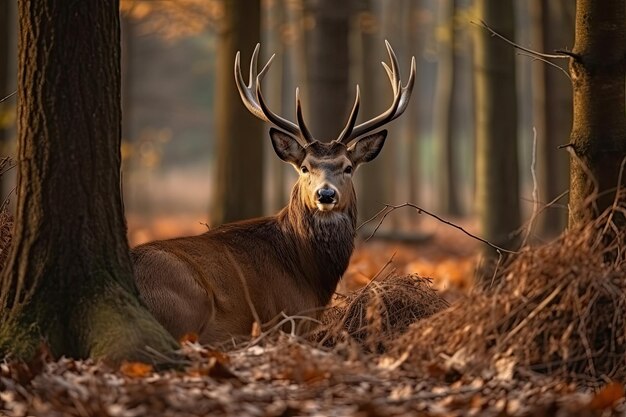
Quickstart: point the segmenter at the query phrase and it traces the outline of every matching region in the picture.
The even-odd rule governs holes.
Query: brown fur
[[[289,204],[275,216],[244,221],[225,225],[197,236],[152,242],[136,247],[132,252],[135,269],[136,282],[143,300],[154,315],[174,337],[179,338],[188,333],[197,333],[202,344],[227,340],[233,336],[249,335],[255,318],[245,291],[262,323],[268,322],[283,312],[288,315],[305,314],[312,316],[329,302],[339,280],[347,267],[354,245],[356,218],[356,198],[350,174],[344,172],[346,164],[366,162],[361,154],[354,154],[342,144],[323,144],[316,142],[309,146],[293,151],[305,157],[290,162],[300,169],[300,165],[306,164],[311,172],[301,175],[292,192]],[[336,206],[332,210],[320,211],[314,201],[315,192],[322,184],[334,186],[339,196]]]

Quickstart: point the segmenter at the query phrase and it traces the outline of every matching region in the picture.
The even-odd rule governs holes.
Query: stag
[[[270,66],[273,56],[259,73],[257,65],[259,45],[255,48],[251,59],[248,85],[243,80],[238,52],[235,59],[235,81],[244,105],[254,116],[276,127],[270,128],[269,135],[277,156],[294,167],[299,176],[292,190],[288,205],[275,215],[227,224],[200,235],[153,242],[141,245],[132,250],[136,281],[141,297],[154,316],[173,336],[179,338],[188,333],[198,334],[200,343],[214,343],[250,333],[254,322],[267,323],[282,313],[288,315],[305,314],[312,316],[328,303],[348,265],[354,247],[357,213],[356,197],[352,179],[357,167],[377,157],[384,144],[387,130],[377,130],[401,115],[407,107],[415,78],[415,59],[411,63],[411,72],[406,86],[402,85],[397,59],[391,46],[386,42],[391,65],[383,64],[391,83],[394,98],[388,109],[376,117],[356,125],[360,99],[359,87],[347,122],[337,139],[327,142],[316,141],[304,122],[299,95],[296,88],[296,124],[269,110],[261,90],[261,82]]]

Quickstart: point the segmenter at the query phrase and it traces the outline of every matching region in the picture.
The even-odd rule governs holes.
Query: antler
[[[314,141],[313,137],[305,124],[303,120],[298,88],[296,91],[296,101],[297,125],[271,111],[264,100],[261,90],[261,82],[272,62],[275,55],[271,57],[262,69],[260,73],[257,73],[257,63],[260,44],[257,44],[252,55],[250,64],[249,83],[246,85],[242,75],[240,64],[240,52],[237,52],[235,59],[234,70],[236,84],[242,100],[247,109],[254,115],[260,119],[270,123],[290,133],[303,140],[305,145]]]
[[[356,126],[354,126],[358,112],[360,99],[358,86],[354,105],[346,126],[336,141],[349,145],[354,140],[390,122],[402,114],[408,105],[409,99],[414,85],[416,68],[415,58],[412,56],[410,75],[406,86],[402,88],[402,85],[397,57],[388,41],[384,41],[391,61],[391,69],[384,61],[382,64],[386,71],[392,86],[393,96],[393,101],[390,107],[383,113],[374,118]]]

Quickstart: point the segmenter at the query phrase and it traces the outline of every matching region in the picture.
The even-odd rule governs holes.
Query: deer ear
[[[300,144],[294,137],[284,132],[274,128],[270,128],[270,135],[273,147],[276,153],[280,159],[286,162],[294,164],[298,166],[304,160],[305,154],[304,148]]]
[[[371,161],[378,156],[385,142],[387,134],[387,130],[382,130],[371,135],[364,137],[351,146],[348,150],[350,158],[355,165]]]

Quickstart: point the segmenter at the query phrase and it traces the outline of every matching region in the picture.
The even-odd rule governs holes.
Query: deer
[[[411,61],[411,71],[406,85],[402,85],[397,58],[390,44],[385,42],[391,65],[382,62],[391,84],[394,99],[385,112],[356,126],[360,100],[359,86],[346,125],[335,140],[325,142],[316,140],[304,122],[299,92],[296,88],[296,124],[270,111],[262,93],[261,83],[271,64],[273,55],[259,73],[257,65],[260,44],[256,45],[251,58],[248,85],[243,79],[240,63],[240,53],[236,53],[234,69],[235,82],[243,103],[252,115],[271,125],[269,134],[274,151],[281,160],[292,165],[299,174],[288,203],[277,215],[229,223],[212,229],[200,235],[151,242],[138,246],[131,250],[136,285],[141,299],[157,320],[178,340],[188,334],[195,334],[201,344],[215,344],[250,335],[255,322],[262,326],[282,314],[288,316],[301,314],[314,318],[329,302],[348,264],[355,245],[357,213],[356,195],[352,179],[358,167],[377,158],[385,142],[388,131],[381,128],[402,114],[408,105],[415,79],[415,57]]]

